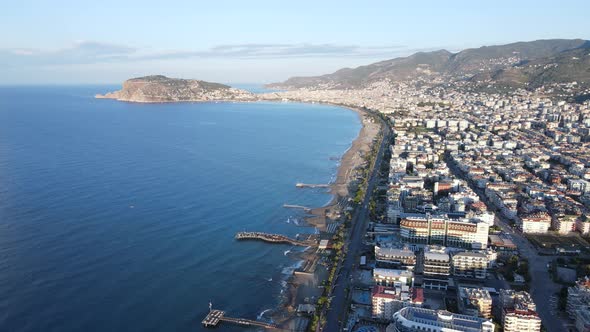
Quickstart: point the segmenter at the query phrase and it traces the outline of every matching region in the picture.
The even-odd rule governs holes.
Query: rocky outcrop
[[[231,101],[247,101],[255,99],[253,95],[249,92],[218,83],[214,83],[197,80],[170,78],[160,75],[142,77],[130,79],[124,82],[121,90],[102,95],[98,94],[94,97],[98,98],[115,99],[121,101],[147,103],[170,102],[207,101],[214,101],[218,100]]]

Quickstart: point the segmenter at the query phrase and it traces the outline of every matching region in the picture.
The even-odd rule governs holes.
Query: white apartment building
[[[521,226],[523,233],[546,233],[551,225],[551,218],[548,214],[543,212],[544,213],[537,213],[522,217],[521,218]]]
[[[461,252],[453,255],[452,260],[452,267],[453,275],[460,277],[468,278],[485,279],[487,275],[487,268],[489,263],[487,255],[482,253],[472,252]]]
[[[416,256],[413,251],[407,249],[389,248],[383,248],[376,245],[374,250],[377,263],[387,263],[396,265],[400,266],[413,267],[416,263]]]
[[[373,271],[373,280],[376,285],[380,285],[384,286],[393,287],[404,285],[411,287],[413,287],[414,275],[412,271],[395,269],[375,268]]]
[[[586,235],[590,234],[590,221],[586,220],[581,219],[583,218],[578,218],[576,221],[576,230],[582,234],[582,235]]]
[[[541,320],[536,311],[536,307],[528,292],[517,292],[513,290],[500,290],[500,302],[502,306],[502,316],[503,330],[506,332],[539,332],[541,329]]]

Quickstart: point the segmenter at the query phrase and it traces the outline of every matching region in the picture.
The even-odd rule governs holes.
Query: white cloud
[[[208,59],[223,58],[227,59],[286,58],[341,57],[373,57],[381,55],[389,55],[403,51],[404,47],[400,45],[382,46],[372,46],[325,44],[311,44],[307,43],[295,44],[280,44],[264,43],[218,45],[209,49],[196,51],[186,50],[162,52],[150,52],[129,46],[91,41],[79,41],[66,48],[54,50],[18,49],[0,49],[0,65],[19,66],[66,65],[77,64],[90,64],[120,62],[127,62],[182,59]]]

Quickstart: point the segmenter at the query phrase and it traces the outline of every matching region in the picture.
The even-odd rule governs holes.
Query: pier
[[[252,320],[241,318],[234,318],[225,316],[225,311],[213,309],[211,309],[205,318],[201,323],[206,327],[214,327],[218,326],[222,322],[232,323],[239,325],[260,327],[268,329],[277,329],[277,326],[273,324]]]
[[[306,212],[310,212],[312,210],[311,208],[299,205],[288,204],[284,204],[283,207],[286,208],[297,209],[301,209],[305,211]]]
[[[309,239],[309,238],[305,240],[293,239],[283,235],[258,232],[238,232],[235,237],[238,240],[258,240],[271,243],[282,243],[295,245],[300,246],[317,246],[316,241]]]
[[[301,183],[297,183],[296,186],[298,188],[328,188],[331,186],[328,184],[311,184]]]

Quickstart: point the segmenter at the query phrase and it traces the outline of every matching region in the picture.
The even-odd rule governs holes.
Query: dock
[[[234,318],[225,316],[225,311],[213,309],[211,309],[205,318],[201,323],[206,327],[217,327],[221,322],[225,322],[239,325],[260,327],[268,329],[277,329],[277,326],[273,324],[252,320],[241,318]]]
[[[296,186],[298,188],[328,188],[331,186],[328,184],[311,184],[301,183],[297,183]]]
[[[279,243],[290,244],[300,246],[317,246],[316,241],[309,239],[302,240],[298,239],[293,239],[283,235],[258,232],[238,232],[235,237],[235,239],[240,240],[258,240],[271,243]]]

